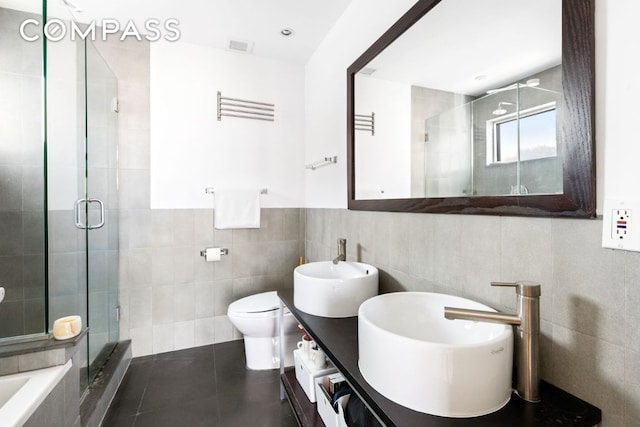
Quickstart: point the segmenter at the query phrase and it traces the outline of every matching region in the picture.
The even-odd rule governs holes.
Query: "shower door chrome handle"
[[[100,228],[104,226],[105,222],[105,217],[104,204],[101,200],[97,199],[78,199],[75,203],[74,207],[75,215],[75,226],[80,229],[86,229],[91,230]],[[82,223],[81,217],[80,206],[84,203],[89,204],[94,203],[98,203],[100,208],[100,220],[98,224],[94,225],[86,224]]]
[[[80,209],[80,205],[87,201],[85,200],[87,199],[77,199],[74,205],[75,221],[75,226],[80,229],[86,229],[86,225],[82,223],[81,218]]]
[[[105,214],[104,203],[99,199],[87,199],[88,204],[89,203],[97,203],[99,204],[100,212],[100,219],[99,223],[95,225],[91,225],[87,224],[87,227],[89,230],[98,229],[104,226],[105,222]]]

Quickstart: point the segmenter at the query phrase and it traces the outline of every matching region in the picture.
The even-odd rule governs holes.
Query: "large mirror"
[[[368,210],[588,217],[595,216],[594,107],[594,0],[420,0],[348,69],[348,145],[349,209]]]

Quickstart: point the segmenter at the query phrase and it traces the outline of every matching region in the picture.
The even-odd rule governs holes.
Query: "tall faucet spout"
[[[497,323],[516,325],[517,326],[521,324],[521,319],[517,314],[513,314],[498,312],[494,312],[460,308],[448,307],[444,307],[444,314],[445,318],[452,320],[456,319],[478,321]]]
[[[457,319],[508,324],[516,326],[515,353],[517,360],[517,394],[528,402],[540,402],[539,385],[539,334],[540,328],[539,299],[541,294],[540,285],[536,283],[522,281],[515,283],[492,282],[491,286],[507,286],[516,287],[518,314],[514,314],[448,307],[444,308],[444,317],[451,320]]]

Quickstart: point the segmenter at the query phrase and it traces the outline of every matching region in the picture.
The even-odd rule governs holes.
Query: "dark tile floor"
[[[265,371],[250,371],[245,368],[244,346],[242,340],[133,359],[126,375],[106,415],[102,427],[198,427],[202,426],[239,427],[251,426],[274,427],[293,427],[297,424],[287,401],[279,401],[279,374],[277,370]]]

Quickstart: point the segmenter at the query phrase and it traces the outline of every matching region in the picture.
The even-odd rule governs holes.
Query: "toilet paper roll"
[[[220,261],[221,257],[221,249],[219,248],[207,248],[205,252],[205,261],[207,262]]]

